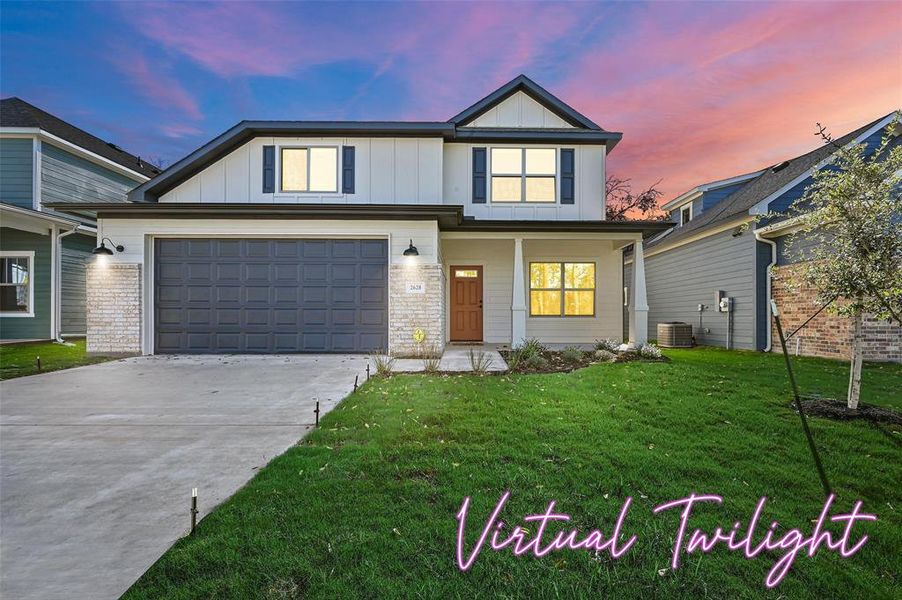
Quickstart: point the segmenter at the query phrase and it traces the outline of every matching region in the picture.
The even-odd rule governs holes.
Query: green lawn
[[[724,505],[699,508],[690,525],[705,528],[747,521],[759,496],[770,498],[763,518],[808,531],[824,500],[796,414],[788,408],[789,390],[781,356],[707,349],[665,352],[673,362],[604,364],[567,374],[483,377],[407,375],[369,382],[323,419],[321,428],[263,469],[253,481],[201,522],[195,537],[181,540],[136,583],[125,598],[336,598],[429,597],[452,598],[536,597],[701,598],[899,598],[902,542],[902,459],[900,431],[863,424],[812,419],[811,425],[843,510],[858,498],[880,521],[857,526],[871,538],[861,552],[848,560],[824,552],[811,559],[803,553],[779,588],[767,592],[762,580],[780,554],[763,555],[752,561],[721,549],[685,557],[679,570],[667,570],[678,518],[674,512],[652,516],[652,506],[696,492],[722,494]],[[513,526],[524,514],[542,512],[552,498],[580,530],[609,531],[626,495],[634,499],[624,530],[640,539],[622,559],[594,558],[586,551],[561,551],[541,559],[484,551],[468,573],[455,567],[456,515],[465,496],[472,496],[468,544],[504,490],[513,492],[503,516]],[[843,396],[847,375],[844,363],[794,358],[804,391]],[[862,400],[899,408],[902,371],[898,365],[866,365]]]
[[[0,345],[0,380],[87,365],[108,361],[114,357],[100,356],[87,356],[85,349],[85,339],[71,341],[71,345],[65,345],[52,342],[34,342]],[[37,366],[37,360],[39,356],[41,361],[41,370]]]

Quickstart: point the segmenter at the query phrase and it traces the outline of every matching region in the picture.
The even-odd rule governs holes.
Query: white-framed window
[[[690,203],[685,205],[680,208],[680,226],[684,225],[690,222],[692,218],[692,204]]]
[[[280,191],[290,193],[338,193],[339,161],[338,146],[285,146],[280,148]]]
[[[530,262],[530,273],[529,288],[531,317],[593,317],[595,312],[596,266],[594,262],[543,262]]]
[[[491,192],[491,202],[506,203],[552,203],[556,202],[557,186],[557,152],[555,148],[519,148],[497,147],[490,150]]]
[[[34,317],[34,281],[33,277],[34,263],[34,251],[22,252],[2,251],[0,255],[0,314],[4,317]]]

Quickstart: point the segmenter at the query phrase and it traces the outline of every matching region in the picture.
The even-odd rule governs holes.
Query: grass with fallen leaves
[[[668,568],[679,517],[673,511],[655,516],[652,507],[694,492],[722,494],[724,505],[699,507],[689,525],[706,529],[748,520],[758,497],[768,496],[764,519],[809,532],[824,497],[797,416],[788,405],[790,392],[781,356],[710,349],[668,350],[669,363],[601,364],[567,374],[486,376],[403,375],[369,382],[322,419],[321,428],[263,469],[250,483],[200,523],[196,536],[179,541],[128,592],[125,598],[351,598],[355,597],[514,598],[616,597],[621,598],[899,598],[902,535],[902,467],[899,430],[850,421],[810,420],[842,512],[858,498],[880,521],[856,527],[871,537],[861,552],[848,560],[824,552],[811,559],[803,553],[779,588],[767,592],[762,581],[780,554],[775,552],[750,560],[722,549],[685,556],[678,570]],[[609,532],[626,496],[634,498],[624,531],[639,536],[635,546],[619,560],[585,551],[560,551],[540,559],[484,550],[469,572],[460,572],[455,562],[456,515],[465,496],[473,498],[466,536],[468,549],[504,489],[512,492],[502,517],[512,528],[524,514],[543,512],[550,500],[573,520],[566,527]],[[825,360],[793,359],[804,392],[843,397],[847,380],[847,364]],[[898,365],[865,365],[861,400],[899,408],[902,371]],[[562,528],[555,523],[544,539]]]

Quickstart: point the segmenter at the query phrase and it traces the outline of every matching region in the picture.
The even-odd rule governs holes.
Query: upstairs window
[[[596,280],[594,263],[586,262],[532,262],[530,266],[530,316],[548,316],[561,317],[594,316],[594,307]]]
[[[527,202],[532,203],[552,203],[556,201],[556,185],[557,169],[556,150],[552,148],[491,148],[491,201],[501,203]]]
[[[684,225],[690,222],[692,218],[692,205],[691,203],[684,206],[680,209],[680,225]]]
[[[0,312],[5,316],[33,316],[33,286],[32,273],[34,256],[33,252],[5,252],[0,254]]]
[[[333,193],[338,192],[338,147],[282,147],[281,152],[281,178],[280,187],[282,192],[295,192],[312,193],[316,192]]]

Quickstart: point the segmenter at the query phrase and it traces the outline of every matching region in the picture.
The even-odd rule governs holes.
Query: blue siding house
[[[774,270],[804,261],[804,242],[794,243],[794,256],[787,252],[787,241],[794,233],[791,220],[775,213],[784,213],[799,200],[812,181],[812,173],[827,165],[834,146],[823,145],[813,151],[752,173],[700,185],[665,203],[662,208],[677,225],[645,243],[644,248],[648,306],[649,337],[655,337],[658,323],[677,321],[692,324],[695,343],[739,349],[770,351],[773,345],[769,304],[774,290]],[[844,340],[824,339],[846,326],[825,314],[820,319],[821,332],[817,319],[800,336],[794,349],[798,353],[838,358],[846,356]],[[840,145],[860,143],[872,152],[886,134],[893,136],[893,144],[902,143],[895,111],[835,140]],[[902,360],[902,329],[869,320],[875,342],[866,346],[866,360]],[[624,281],[630,281],[632,262],[631,247],[624,250]],[[800,316],[813,314],[819,308],[809,302],[796,307]]]
[[[45,208],[51,202],[125,202],[127,191],[158,173],[158,169],[136,157],[18,98],[0,100],[0,341],[61,339],[65,336],[84,336],[86,331],[85,306],[85,264],[97,244],[94,211],[65,215]]]

